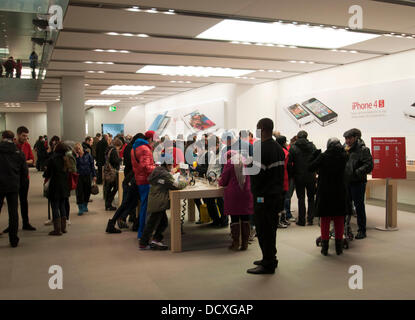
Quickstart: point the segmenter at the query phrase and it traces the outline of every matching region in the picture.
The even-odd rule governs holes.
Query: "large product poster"
[[[186,137],[186,136],[194,133],[199,135],[205,132],[214,132],[224,128],[224,114],[225,102],[222,100],[208,103],[205,103],[188,107],[166,109],[150,115],[149,118],[150,122],[147,124],[148,130],[154,130],[159,136],[168,135],[171,137],[177,137],[177,135],[182,134]]]
[[[407,152],[408,159],[415,159],[415,78],[397,81],[380,83],[371,85],[315,92],[297,95],[284,94],[277,103],[276,118],[276,129],[289,139],[294,136],[301,130],[307,131],[309,135],[309,140],[313,141],[318,148],[325,149],[327,140],[331,137],[337,137],[343,142],[343,134],[347,129],[356,128],[362,130],[362,137],[368,147],[371,148],[371,136],[392,137],[401,136],[406,137],[408,147]]]

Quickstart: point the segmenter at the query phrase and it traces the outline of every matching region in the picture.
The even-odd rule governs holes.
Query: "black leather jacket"
[[[348,161],[346,165],[345,172],[345,178],[346,182],[350,183],[357,182],[367,182],[367,174],[371,173],[373,169],[373,160],[370,151],[361,140],[357,140],[348,151]]]

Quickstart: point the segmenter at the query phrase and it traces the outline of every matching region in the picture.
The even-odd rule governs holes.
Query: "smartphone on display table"
[[[287,111],[291,118],[295,120],[297,124],[301,127],[314,121],[313,117],[310,114],[304,107],[297,103],[293,105],[286,108],[284,109]]]
[[[317,123],[318,123],[322,126],[326,126],[337,121],[338,115],[332,110],[322,103],[322,102],[315,98],[312,98],[308,100],[302,103],[302,104],[315,118]]]

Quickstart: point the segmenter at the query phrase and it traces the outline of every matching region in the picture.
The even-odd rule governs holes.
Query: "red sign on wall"
[[[406,179],[406,160],[405,137],[378,137],[371,137],[372,147],[372,153],[374,165],[374,168],[372,172],[372,178]]]

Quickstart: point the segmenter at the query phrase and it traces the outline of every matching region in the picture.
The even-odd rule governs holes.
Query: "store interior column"
[[[59,101],[51,101],[47,102],[47,135],[49,139],[55,135],[61,137],[62,132],[61,115],[61,102]]]
[[[84,77],[67,76],[62,78],[61,83],[61,96],[62,136],[64,141],[82,142],[85,137],[85,109],[84,102],[85,104],[84,93]]]

